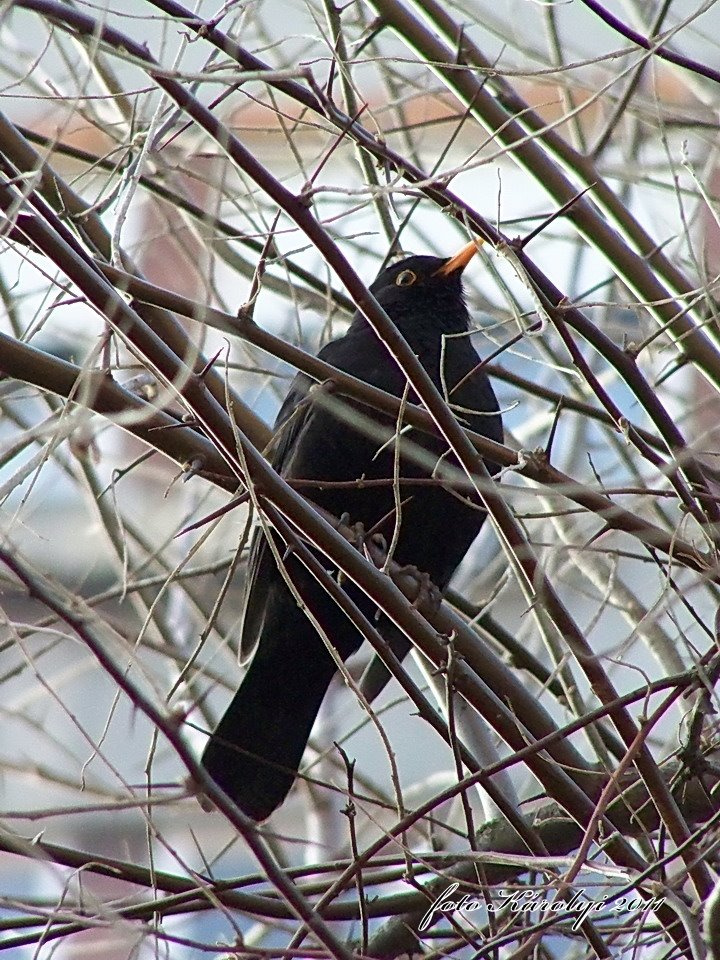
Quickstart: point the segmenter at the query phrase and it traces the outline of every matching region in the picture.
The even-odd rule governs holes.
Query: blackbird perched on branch
[[[399,431],[396,419],[353,401],[313,397],[311,378],[298,374],[278,414],[272,462],[285,479],[336,482],[326,487],[313,483],[301,492],[328,512],[363,524],[365,530],[383,534],[398,564],[416,566],[443,590],[474,540],[486,516],[470,486],[446,481],[454,462],[443,439],[416,430]],[[337,667],[318,632],[289,589],[263,532],[257,529],[249,560],[241,650],[255,653],[241,685],[205,748],[201,762],[218,785],[253,819],[264,820],[282,803],[293,783],[312,727]],[[383,270],[370,288],[465,426],[501,443],[503,430],[495,396],[468,334],[469,315],[463,299],[461,273],[478,248],[472,242],[450,259],[414,255]],[[400,368],[361,313],[356,314],[345,336],[327,344],[318,356],[338,368],[411,403],[417,399]],[[274,533],[277,542],[276,553],[306,606],[344,661],[359,648],[363,638],[330,596]],[[383,617],[379,629],[390,634],[401,657],[410,645]],[[376,611],[359,590],[343,585],[371,620]],[[352,483],[383,479],[386,483]]]

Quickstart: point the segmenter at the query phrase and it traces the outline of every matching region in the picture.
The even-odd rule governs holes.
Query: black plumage
[[[241,649],[256,651],[241,685],[207,745],[201,760],[209,774],[250,817],[262,821],[284,800],[296,775],[315,718],[336,668],[323,642],[289,590],[262,532],[256,533],[249,564]],[[298,374],[279,412],[271,461],[285,478],[325,482],[388,479],[387,485],[307,487],[305,495],[334,516],[346,515],[392,542],[396,519],[394,489],[396,420],[353,402],[339,417],[335,406],[313,400],[310,377]],[[502,442],[502,424],[493,390],[467,333],[470,318],[462,296],[461,272],[476,249],[472,243],[449,261],[427,256],[413,256],[382,270],[370,289],[406,339],[436,385],[456,407],[461,423],[490,438]],[[441,485],[402,484],[403,479],[429,478],[439,463],[452,463],[444,440],[418,431],[403,434],[399,464],[401,511],[393,559],[427,573],[434,584],[444,589],[479,531],[485,516],[478,499],[467,489],[451,491]],[[363,316],[357,313],[344,336],[327,344],[318,355],[330,364],[396,396],[403,397],[407,379]],[[359,648],[362,637],[291,552],[284,561],[287,573],[344,661]],[[371,604],[354,588],[351,594],[368,616],[375,614]]]

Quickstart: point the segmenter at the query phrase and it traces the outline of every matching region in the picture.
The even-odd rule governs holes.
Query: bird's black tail
[[[275,636],[270,642],[261,642],[240,687],[209,741],[202,756],[202,763],[209,774],[248,816],[258,821],[266,819],[282,802],[292,786],[316,716],[337,667],[307,620],[304,627],[310,635],[301,639],[297,635],[291,640]]]

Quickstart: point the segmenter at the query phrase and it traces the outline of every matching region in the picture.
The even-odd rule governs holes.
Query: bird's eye
[[[412,270],[402,270],[396,278],[395,282],[397,286],[409,286],[415,283],[417,276]]]

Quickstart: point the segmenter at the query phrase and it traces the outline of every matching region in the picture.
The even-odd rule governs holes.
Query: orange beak
[[[476,254],[479,247],[483,242],[482,238],[477,237],[444,263],[435,273],[436,276],[446,277],[458,271],[462,271]]]

